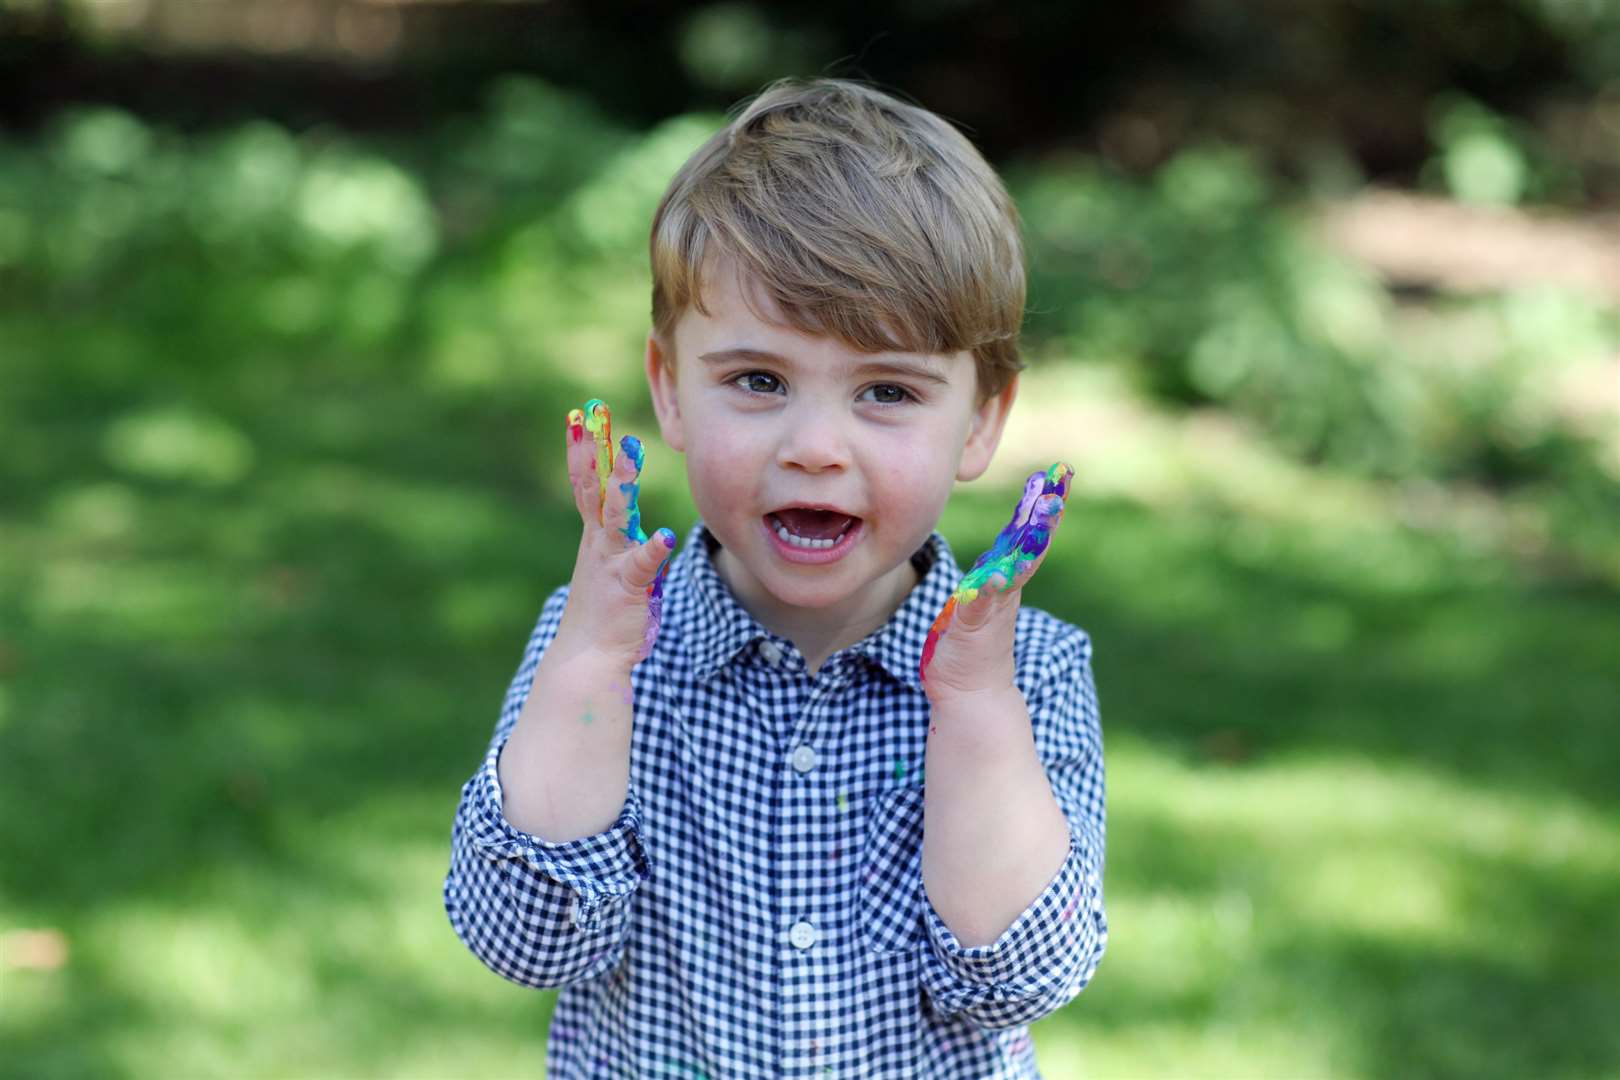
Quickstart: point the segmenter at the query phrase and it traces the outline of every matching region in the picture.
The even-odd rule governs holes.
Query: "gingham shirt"
[[[634,713],[628,797],[615,823],[598,835],[552,844],[506,821],[496,763],[566,606],[566,585],[546,600],[502,707],[484,762],[461,792],[443,898],[455,934],[491,970],[525,987],[562,987],[549,1028],[546,1072],[554,1078],[623,1077],[743,1078],[1039,1078],[1027,1025],[1070,1001],[1090,981],[1104,950],[1104,774],[1099,716],[1087,633],[1025,603],[1017,614],[1015,680],[1029,705],[1037,752],[1070,827],[1070,855],[1046,888],[993,944],[965,949],[934,910],[922,886],[924,752],[931,711],[917,673],[925,635],[962,573],[938,531],[912,558],[922,579],[883,628],[829,658],[813,678],[794,644],[769,632],[740,606],[713,566],[713,536],[699,521],[668,568],[662,627],[653,652],[632,670]]]

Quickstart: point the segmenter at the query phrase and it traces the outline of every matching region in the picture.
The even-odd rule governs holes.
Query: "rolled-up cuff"
[[[945,1014],[989,1005],[986,1014],[1004,1013],[1010,1022],[1030,1022],[1034,1017],[1020,1017],[1019,1002],[1042,1014],[1070,999],[1092,976],[1106,939],[1099,860],[1083,837],[1072,830],[1069,855],[1047,887],[992,944],[965,948],[928,901],[924,906],[930,949],[923,976],[932,999]]]
[[[471,840],[475,848],[493,861],[522,864],[532,871],[567,886],[577,894],[573,920],[578,929],[593,930],[602,901],[629,896],[648,875],[649,866],[640,831],[642,812],[639,797],[632,784],[620,813],[608,827],[599,833],[563,842],[551,842],[516,828],[503,814],[504,801],[498,773],[500,746],[492,749],[480,771],[469,782],[473,803]]]

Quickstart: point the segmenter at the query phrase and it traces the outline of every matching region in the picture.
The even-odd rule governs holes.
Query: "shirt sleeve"
[[[555,844],[517,829],[505,818],[497,763],[524,704],[543,652],[556,634],[567,600],[568,586],[562,586],[547,599],[504,700],[497,726],[481,767],[463,787],[452,830],[451,864],[443,888],[444,903],[453,931],[487,967],[517,984],[535,988],[554,988],[589,979],[615,967],[623,951],[632,894],[650,872],[640,832],[641,804],[632,784],[618,818],[602,833]]]
[[[1102,888],[1105,847],[1104,778],[1099,710],[1091,668],[1089,636],[1064,623],[1058,640],[1025,650],[1028,674],[1018,679],[1031,715],[1038,754],[1071,830],[1068,857],[1048,885],[993,944],[964,948],[929,901],[924,900],[928,941],[921,978],[935,1009],[945,1016],[961,1012],[987,1031],[1031,1024],[1072,1000],[1092,979],[1107,944],[1107,927]]]

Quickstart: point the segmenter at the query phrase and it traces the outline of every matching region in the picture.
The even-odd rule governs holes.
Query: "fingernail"
[[[675,547],[676,541],[676,537],[672,529],[666,527],[659,529],[659,534],[667,548],[671,550]]]

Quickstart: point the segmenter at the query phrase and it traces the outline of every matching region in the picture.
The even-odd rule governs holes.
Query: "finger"
[[[565,431],[565,442],[562,456],[569,467],[569,488],[573,493],[573,505],[587,523],[596,523],[596,509],[587,496],[586,483],[595,488],[596,482],[590,475],[591,448],[585,438],[585,414],[575,408],[570,408]]]
[[[947,601],[927,633],[919,666],[919,677],[925,682],[927,670],[935,652],[939,640],[948,629],[953,619],[957,603],[954,593]]]
[[[658,530],[633,550],[628,573],[630,582],[637,588],[646,590],[656,583],[660,583],[676,543],[676,537],[674,531],[666,527]]]
[[[1032,577],[1044,559],[1064,512],[1064,500],[1053,492],[1041,496],[1032,510],[1030,523],[1023,533],[1014,569],[1014,578],[1010,587],[1018,590]]]
[[[597,503],[597,524],[605,524],[603,509],[607,501],[606,486],[614,468],[614,456],[611,438],[611,413],[606,403],[600,399],[590,399],[584,409],[585,427],[593,437],[595,449],[596,475],[598,484]]]
[[[569,485],[573,490],[573,502],[586,526],[593,528],[601,523],[601,484],[596,483],[596,449],[585,436],[585,413],[576,409],[569,411],[567,458],[569,462]]]
[[[640,512],[638,507],[639,477],[644,454],[641,443],[633,436],[625,436],[621,444],[622,452],[617,456],[607,489],[603,515],[604,526],[622,535],[628,543],[644,543],[647,538],[640,525]]]
[[[664,553],[651,581],[646,587],[647,614],[643,632],[643,641],[637,656],[638,662],[651,653],[658,635],[662,617],[664,580],[676,540],[674,532],[667,528],[661,528],[637,553],[638,559],[646,554],[646,549],[651,549],[654,555],[661,549]]]
[[[985,586],[978,589],[971,598],[963,597],[957,605],[953,622],[953,626],[966,630],[973,630],[983,625],[989,620],[994,609],[998,606],[1006,583],[1003,575],[998,571],[992,574],[991,579]]]
[[[1054,493],[1062,498],[1066,498],[1075,470],[1065,462],[1057,462],[1046,473],[1046,483],[1042,493]]]
[[[970,569],[969,576],[993,562],[1003,559],[1017,549],[1021,532],[1027,523],[1031,509],[1035,501],[1042,493],[1046,486],[1048,474],[1047,470],[1036,470],[1026,480],[1023,492],[1009,522],[1001,531],[989,549],[981,554]]]
[[[1063,513],[1064,500],[1055,494],[1044,494],[1038,500],[1032,511],[1031,520],[1021,537],[1019,551],[1020,562],[1039,557],[1047,548]]]

